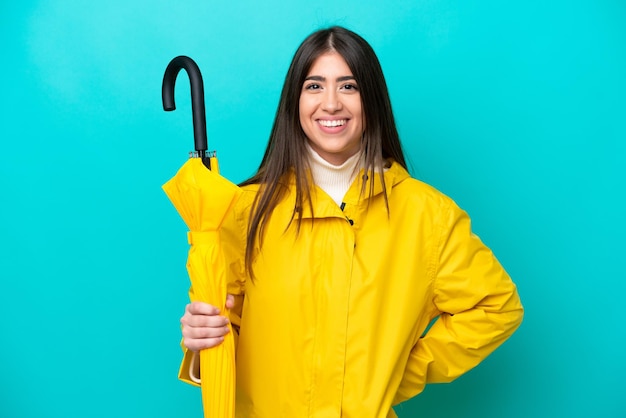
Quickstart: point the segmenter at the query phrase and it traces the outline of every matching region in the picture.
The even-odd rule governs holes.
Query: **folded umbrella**
[[[196,152],[179,170],[174,177],[163,185],[163,189],[188,227],[188,241],[191,246],[188,255],[187,268],[193,292],[190,292],[192,301],[201,301],[218,307],[223,315],[229,315],[225,305],[227,294],[227,283],[225,262],[220,245],[220,227],[224,219],[235,203],[241,191],[237,186],[219,175],[216,157],[207,155],[206,127],[202,80],[200,72],[194,61],[187,57],[178,57],[171,61],[166,70],[163,81],[163,104],[165,110],[174,110],[174,86],[177,74],[184,67],[190,78]],[[200,351],[201,392],[205,418],[234,418],[235,398],[235,364],[234,337],[231,328],[221,345]]]

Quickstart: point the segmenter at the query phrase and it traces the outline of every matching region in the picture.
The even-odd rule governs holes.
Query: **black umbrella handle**
[[[177,76],[181,69],[185,69],[189,77],[190,81],[192,108],[192,113],[194,132],[194,139],[195,149],[205,165],[210,169],[210,160],[207,153],[208,148],[207,141],[206,121],[203,79],[199,68],[195,62],[190,58],[186,56],[178,56],[170,61],[165,71],[162,86],[162,97],[163,107],[165,111],[172,111],[176,109],[175,102],[175,85]]]

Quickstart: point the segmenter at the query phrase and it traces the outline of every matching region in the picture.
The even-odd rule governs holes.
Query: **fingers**
[[[222,343],[229,331],[229,327],[224,327],[220,329],[205,329],[199,332],[195,329],[184,327],[183,330],[183,345],[194,352],[214,347]]]
[[[228,293],[226,301],[225,306],[227,309],[231,309],[234,307],[235,301],[234,295]]]
[[[190,350],[197,353],[198,352],[205,349],[209,349],[217,346],[224,341],[224,337],[220,337],[218,338],[210,338],[206,339],[196,340],[185,338],[183,342],[184,346]]]
[[[203,349],[213,347],[220,344],[224,340],[224,336],[230,332],[229,323],[228,319],[223,316],[219,315],[219,309],[213,306],[199,302],[193,302],[186,306],[185,313],[180,320],[182,326],[183,344],[189,349],[196,352]]]
[[[192,302],[186,306],[186,311],[193,315],[217,315],[221,312],[218,308],[209,304],[201,302]]]
[[[216,315],[220,313],[220,310],[216,307],[206,303],[200,302],[193,302],[188,304],[186,310],[193,314]],[[225,306],[228,309],[233,309],[235,302],[235,298],[233,294],[228,294],[226,299]]]

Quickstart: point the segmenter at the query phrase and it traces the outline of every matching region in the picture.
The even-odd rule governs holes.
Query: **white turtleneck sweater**
[[[334,165],[326,161],[307,144],[307,148],[309,152],[309,163],[314,183],[323,190],[340,206],[346,193],[362,166],[361,152],[360,152],[349,158],[342,165]]]

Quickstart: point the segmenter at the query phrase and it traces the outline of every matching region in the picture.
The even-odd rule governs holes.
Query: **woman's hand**
[[[220,315],[219,309],[211,305],[200,302],[192,302],[186,306],[185,313],[180,320],[182,326],[183,342],[184,346],[196,353],[203,349],[217,346],[224,341],[224,336],[230,331],[228,326],[229,320],[225,317]],[[226,302],[226,308],[231,309],[234,305],[234,297],[228,294]]]

